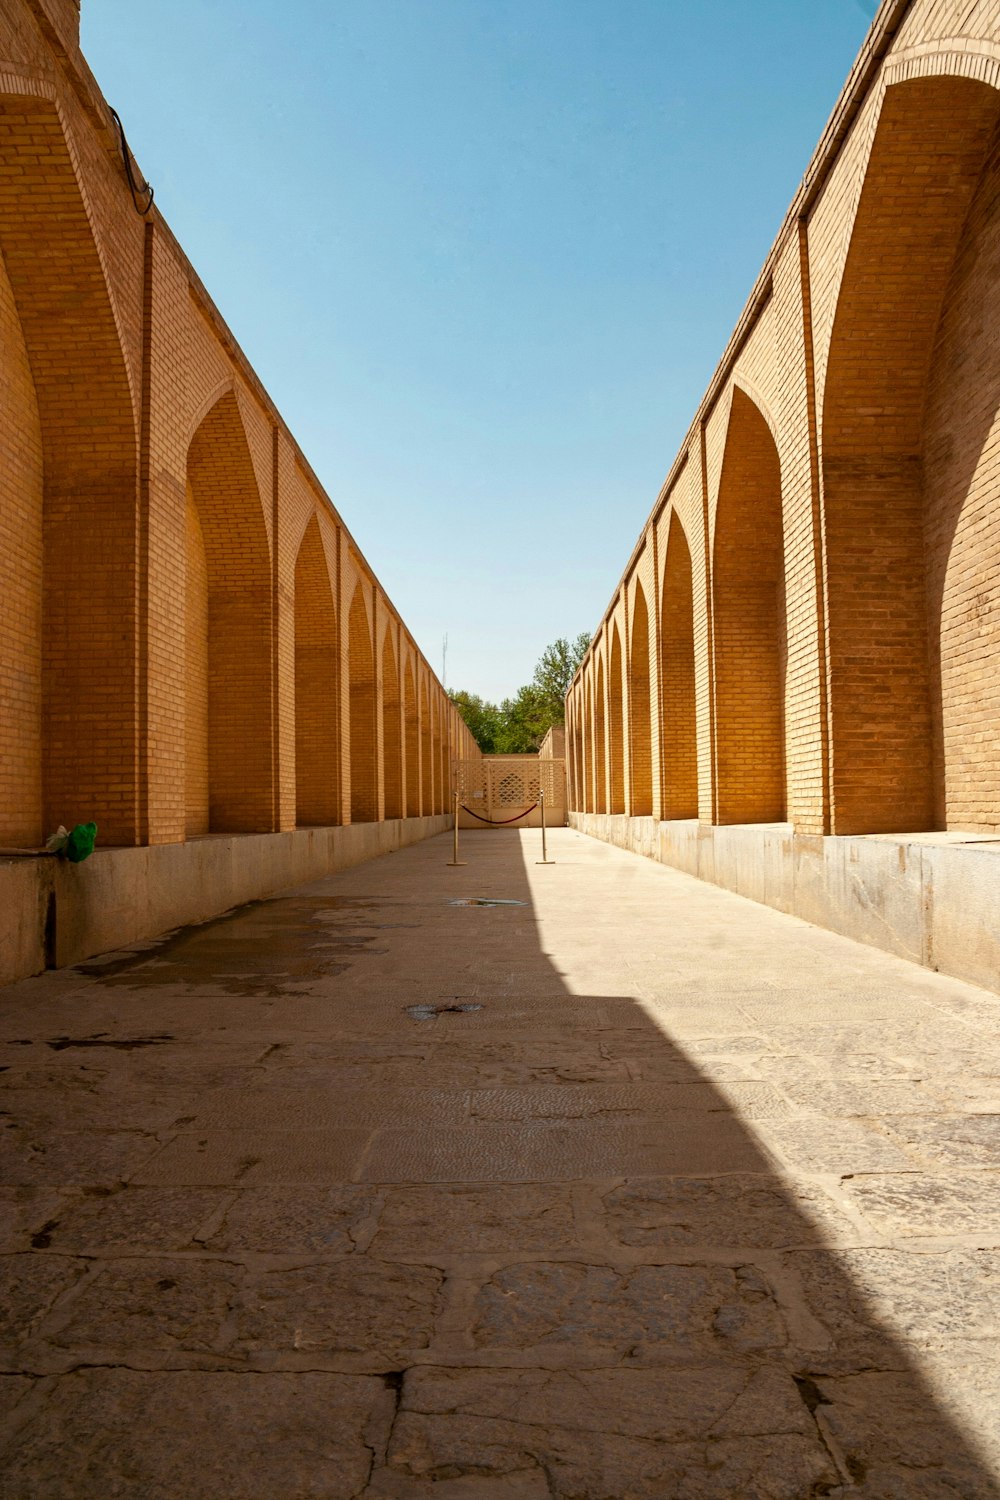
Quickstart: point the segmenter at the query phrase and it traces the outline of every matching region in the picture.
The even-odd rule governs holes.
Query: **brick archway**
[[[4,328],[2,382],[11,440],[5,443],[2,484],[7,493],[0,529],[5,616],[0,673],[0,783],[5,795],[4,841],[32,844],[58,823],[96,818],[103,843],[134,844],[143,838],[141,759],[144,753],[136,690],[139,669],[137,427],[130,377],[117,319],[69,144],[55,103],[37,94],[6,93],[0,96],[4,148],[0,171],[0,247],[6,272],[2,295]]]
[[[607,755],[606,738],[605,679],[603,657],[598,658],[593,724],[594,762],[594,792],[595,812],[604,814],[608,811],[607,791]]]
[[[653,785],[649,631],[649,615],[642,583],[636,580],[630,646],[629,675],[629,778],[630,784],[629,811],[634,816],[650,816],[653,810]]]
[[[245,429],[234,393],[223,395],[202,420],[189,446],[187,464],[186,588],[185,639],[186,663],[185,743],[186,823],[188,834],[211,832],[264,832],[273,829],[273,777],[270,550],[261,501]]]
[[[609,775],[609,812],[613,814],[625,813],[624,712],[624,689],[621,641],[617,625],[613,627],[611,646],[608,685]]]
[[[661,731],[663,785],[662,806],[664,819],[696,818],[698,814],[698,778],[693,586],[691,554],[682,524],[675,511],[671,516],[668,533],[661,602]]]
[[[374,657],[369,617],[364,594],[364,586],[360,581],[355,589],[350,608],[348,625],[350,784],[351,789],[350,802],[352,823],[378,821],[378,796],[375,683]]]
[[[406,817],[420,816],[419,741],[418,705],[412,663],[407,659],[404,677],[404,712]]]
[[[954,762],[957,781],[982,757],[991,759],[992,824],[1000,818],[1000,753],[990,749],[997,700],[976,703],[971,684],[984,678],[977,602],[985,584],[994,599],[998,552],[989,512],[995,508],[995,464],[981,459],[995,413],[997,363],[988,338],[978,337],[983,369],[968,360],[971,329],[988,327],[970,232],[982,252],[996,237],[996,218],[987,193],[980,196],[981,222],[964,234],[977,191],[986,174],[996,184],[996,135],[1000,95],[986,84],[964,77],[930,75],[895,84],[886,90],[851,236],[833,327],[823,401],[822,450],[828,603],[832,821],[836,834],[929,829],[948,820],[947,761]],[[947,319],[951,286],[954,276],[965,283],[965,344],[961,353],[950,346]],[[972,395],[994,397],[992,410],[970,410]],[[950,556],[964,514],[959,558]],[[955,786],[956,822],[961,823],[962,795]],[[942,669],[950,692],[941,694]]]
[[[296,821],[299,826],[339,824],[341,820],[339,787],[338,664],[338,632],[329,569],[316,515],[306,525],[295,566],[295,709]]]
[[[722,824],[783,821],[785,814],[784,718],[785,626],[781,470],[775,439],[762,411],[741,388],[735,387],[722,464],[713,546],[712,591],[716,718],[716,763],[717,821]]]
[[[382,655],[383,774],[384,816],[387,820],[404,817],[402,771],[402,711],[398,673],[391,627],[386,630]]]
[[[421,775],[420,779],[421,795],[420,809],[422,816],[428,816],[433,810],[433,741],[429,700],[426,677],[421,673],[420,690],[420,755]]]

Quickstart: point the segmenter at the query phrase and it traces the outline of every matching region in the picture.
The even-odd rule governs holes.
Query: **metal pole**
[[[454,801],[453,850],[453,859],[447,863],[451,867],[464,866],[467,862],[459,860],[459,820],[460,794],[456,789]]]
[[[544,790],[540,790],[539,795],[539,800],[541,811],[542,849],[542,859],[535,864],[553,864],[556,862],[547,860],[546,839],[545,806],[545,797]]]

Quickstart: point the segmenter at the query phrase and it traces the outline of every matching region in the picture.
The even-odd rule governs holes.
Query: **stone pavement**
[[[540,868],[536,832],[466,835],[466,869],[449,869],[450,841],[442,837],[146,947],[26,982],[0,993],[3,1081],[2,1500],[370,1500],[730,1500],[827,1496],[938,1500],[1000,1495],[1000,1001],[565,829],[550,835],[555,866]],[[453,904],[471,896],[523,905]]]

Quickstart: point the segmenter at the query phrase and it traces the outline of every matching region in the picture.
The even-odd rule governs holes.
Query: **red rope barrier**
[[[479,820],[492,826],[503,826],[519,820],[519,819],[527,816],[538,807],[539,803],[537,802],[524,812],[506,820],[493,820],[482,816],[463,804],[461,804],[462,809]]]

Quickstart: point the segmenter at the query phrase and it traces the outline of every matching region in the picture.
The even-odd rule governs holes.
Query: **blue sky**
[[[517,690],[550,640],[595,629],[871,22],[871,0],[474,0],[83,0],[83,48],[172,227],[416,639],[440,673],[442,636],[449,635],[447,683],[498,698]]]

